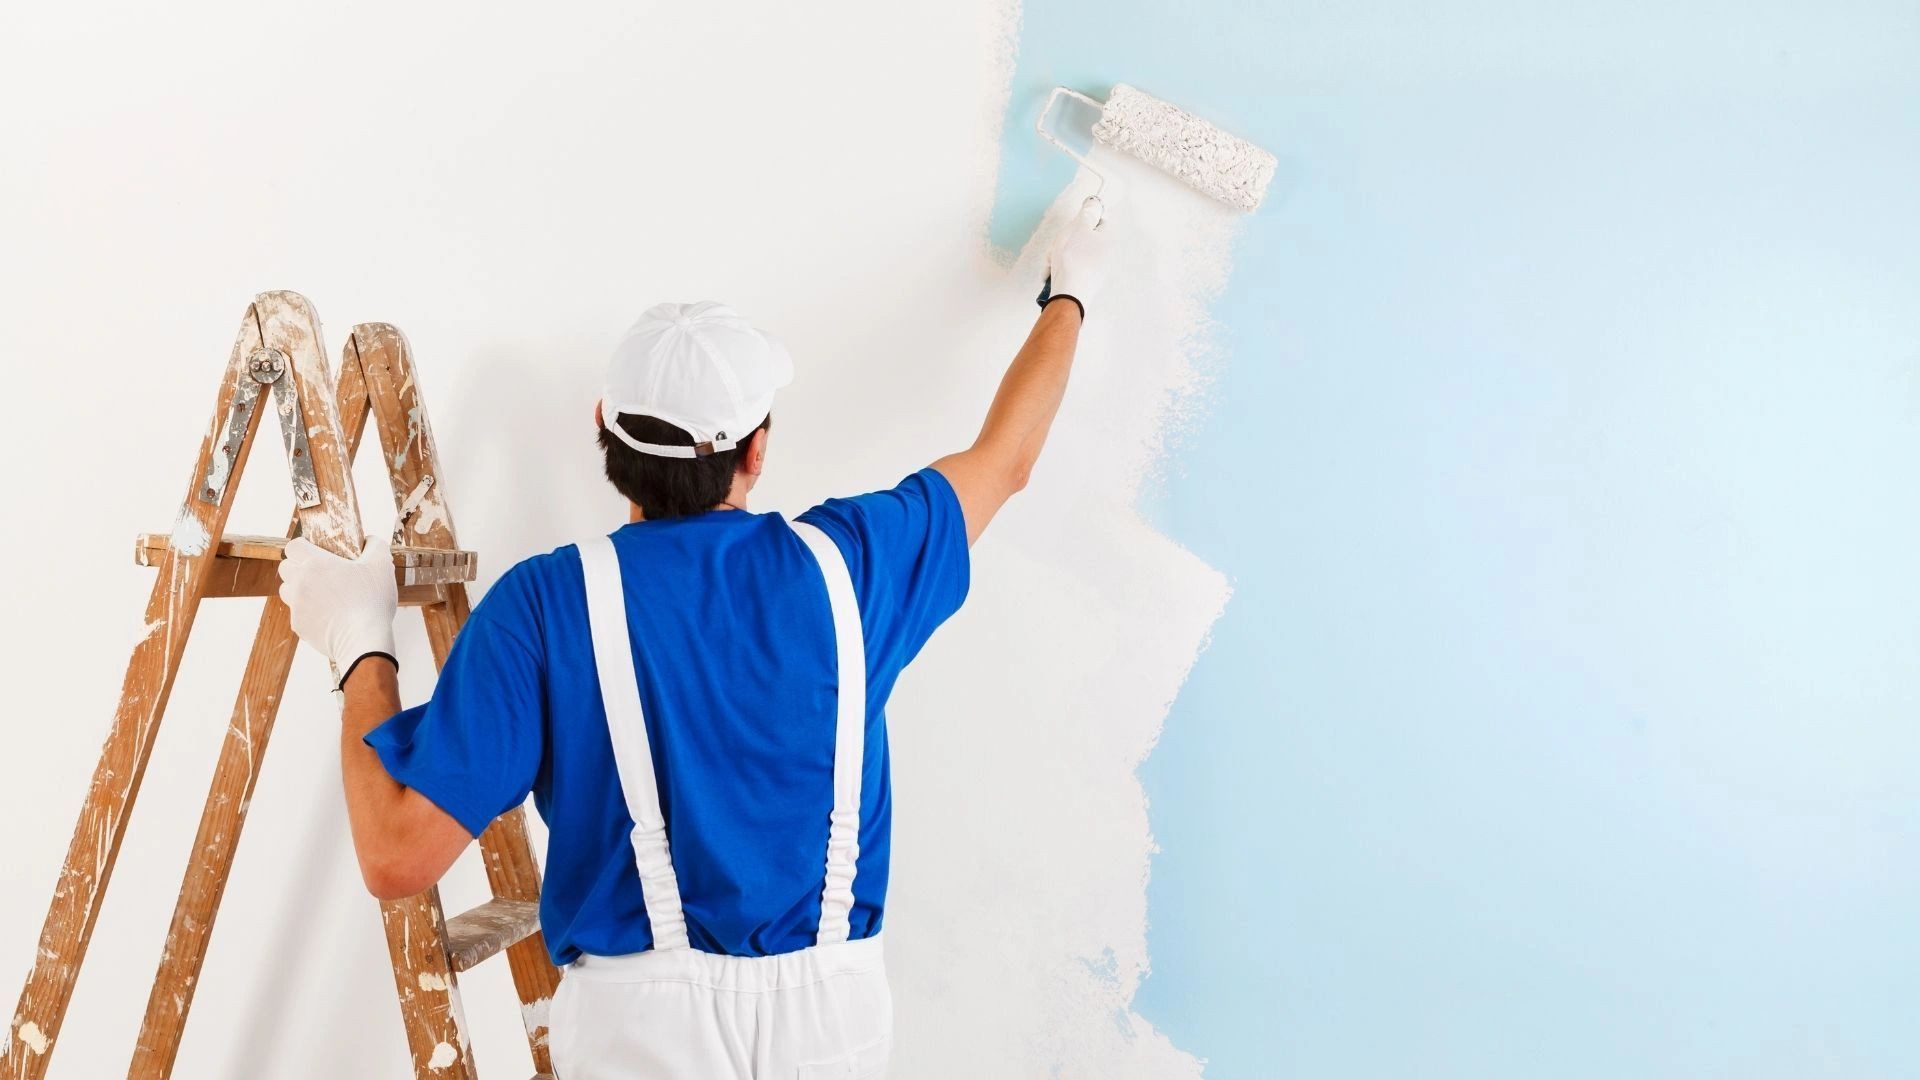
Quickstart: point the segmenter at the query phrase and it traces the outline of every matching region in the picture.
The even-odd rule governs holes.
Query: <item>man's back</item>
[[[628,524],[611,534],[624,589],[632,656],[690,942],[696,950],[740,956],[787,953],[811,946],[820,921],[822,872],[831,804],[837,679],[833,626],[820,568],[788,524],[777,515],[721,509],[688,517]],[[394,778],[432,799],[476,834],[499,813],[532,795],[550,833],[541,921],[555,962],[640,952],[653,944],[629,835],[631,828],[599,693],[579,550],[571,545],[517,564],[490,589],[459,640],[430,702],[400,713],[368,737]],[[900,671],[963,600],[968,586],[967,540],[960,506],[942,474],[927,468],[891,489],[821,504],[798,517],[827,533],[846,561],[858,603],[866,656],[867,704],[851,939],[869,937],[881,928],[890,852],[890,797],[884,703]]]
[[[880,1077],[888,1066],[893,1020],[881,931],[891,815],[883,706],[899,672],[966,596],[969,546],[1030,475],[1064,394],[1089,286],[1097,286],[1104,248],[1092,199],[1054,252],[1040,317],[1007,371],[976,441],[885,491],[819,505],[792,522],[744,509],[766,463],[774,395],[793,375],[785,347],[719,303],[650,307],[616,348],[594,417],[608,481],[630,501],[629,526],[518,565],[494,586],[464,629],[428,705],[401,710],[391,624],[399,598],[381,545],[350,561],[293,540],[281,571],[292,626],[342,670],[342,769],[356,852],[370,892],[395,899],[429,887],[495,815],[532,794],[551,829],[541,924],[554,957],[569,967],[550,1011],[553,1063],[567,1079]]]

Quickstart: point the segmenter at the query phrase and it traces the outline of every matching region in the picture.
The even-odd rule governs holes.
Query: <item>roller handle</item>
[[[1093,228],[1098,229],[1104,222],[1104,203],[1098,194],[1088,196],[1083,202],[1080,212],[1083,216],[1090,208],[1097,214]],[[1039,306],[1044,308],[1047,303],[1051,298],[1051,275],[1050,271],[1043,283],[1043,287],[1038,296],[1036,301]]]

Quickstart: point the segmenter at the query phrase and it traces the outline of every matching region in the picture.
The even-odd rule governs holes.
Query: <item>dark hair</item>
[[[643,453],[628,446],[603,427],[598,431],[598,441],[604,453],[606,477],[621,494],[640,507],[646,520],[686,517],[705,512],[727,499],[743,448],[754,432],[738,438],[739,447],[695,458],[676,458]],[[696,445],[689,431],[654,417],[622,414],[616,421],[624,431],[638,441],[668,445]],[[753,431],[770,430],[770,414]]]

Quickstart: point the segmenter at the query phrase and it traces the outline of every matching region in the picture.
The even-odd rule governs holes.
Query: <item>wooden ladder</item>
[[[421,609],[437,666],[444,662],[470,610],[465,584],[475,576],[475,557],[457,547],[442,492],[436,452],[405,337],[390,324],[358,324],[344,349],[337,385],[329,374],[318,318],[308,300],[292,292],[257,295],[243,318],[182,508],[170,533],[139,537],[135,561],[159,570],[146,610],[146,632],[132,652],[115,717],[85,799],[24,989],[0,1050],[10,1080],[39,1080],[47,1070],[198,605],[208,597],[265,597],[265,603],[221,750],[128,1073],[138,1080],[158,1080],[171,1074],[211,931],[297,644],[277,593],[277,567],[288,536],[300,535],[339,555],[356,556],[364,542],[350,467],[371,415],[384,455],[405,543],[394,548],[401,603]],[[477,1080],[458,990],[457,974],[500,952],[507,954],[539,1080],[552,1072],[547,1045],[547,1005],[560,982],[538,929],[539,874],[521,808],[496,818],[479,840],[493,900],[447,920],[436,888],[380,907],[415,1073],[422,1080]],[[259,427],[278,425],[298,507],[286,537],[228,536],[224,531],[237,481]]]

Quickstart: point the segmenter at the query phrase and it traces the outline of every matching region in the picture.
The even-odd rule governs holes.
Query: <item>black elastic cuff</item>
[[[341,675],[337,689],[344,690],[344,684],[361,662],[376,657],[386,660],[392,664],[397,675],[398,665],[397,657],[380,650],[366,653],[355,659]]]
[[[1073,302],[1080,312],[1081,320],[1085,322],[1085,307],[1079,299],[1069,294],[1057,293],[1052,295],[1041,305],[1043,309],[1058,300],[1068,300]]]

